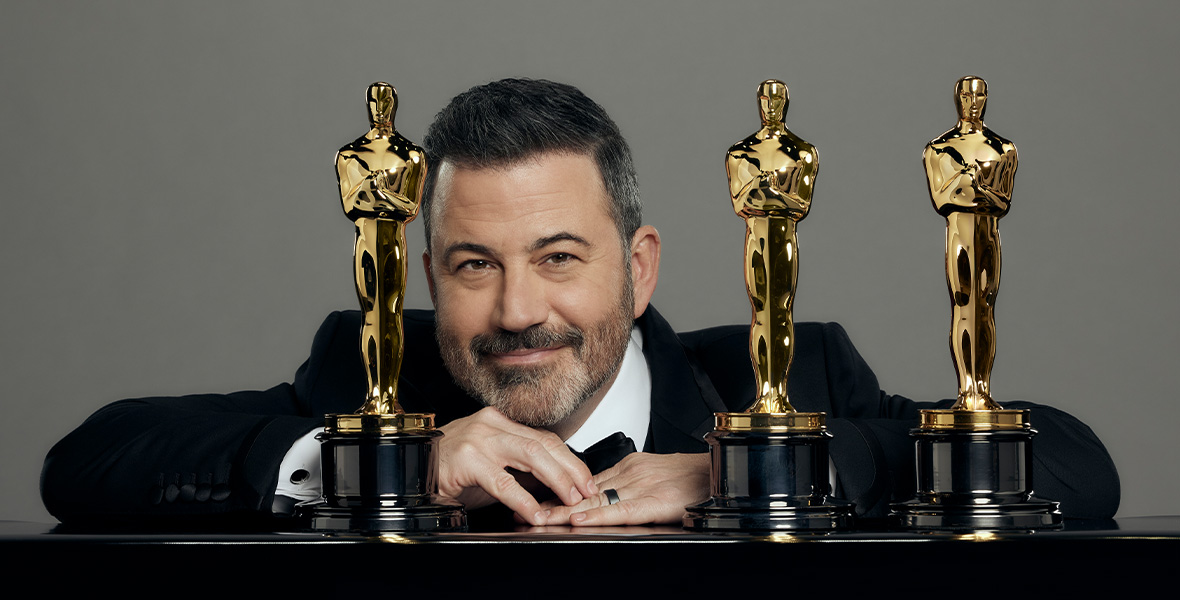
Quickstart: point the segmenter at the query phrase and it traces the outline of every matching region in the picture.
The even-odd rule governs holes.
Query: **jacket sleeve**
[[[294,384],[282,384],[264,391],[123,400],[100,409],[50,450],[44,464],[41,479],[42,500],[49,512],[65,523],[118,520],[187,519],[206,517],[251,519],[270,515],[280,462],[295,440],[323,423],[311,409],[310,396],[325,385],[321,373],[334,368],[328,351],[338,340],[340,313],[332,313],[317,332],[311,357],[297,372]]]
[[[823,325],[823,345],[830,405],[831,454],[845,497],[857,503],[858,514],[867,517],[882,517],[888,514],[889,504],[912,498],[916,490],[914,443],[908,432],[918,424],[919,409],[949,408],[953,400],[920,403],[881,391],[875,375],[855,349],[842,327],[834,323]],[[1037,433],[1033,439],[1033,485],[1038,497],[1058,501],[1064,516],[1079,518],[1111,518],[1117,510],[1120,498],[1119,478],[1111,456],[1090,428],[1074,417],[1058,409],[1026,402],[1004,402],[1005,408],[1030,409],[1030,420]]]

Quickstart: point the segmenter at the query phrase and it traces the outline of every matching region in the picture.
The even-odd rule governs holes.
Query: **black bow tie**
[[[615,465],[627,455],[637,451],[633,440],[621,432],[616,432],[592,445],[582,452],[574,451],[574,454],[584,462],[594,475]]]

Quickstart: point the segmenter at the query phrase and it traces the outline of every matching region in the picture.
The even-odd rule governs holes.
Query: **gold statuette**
[[[356,414],[326,414],[324,432],[316,436],[321,442],[322,498],[298,505],[297,514],[307,519],[311,530],[364,532],[449,531],[466,529],[466,516],[460,503],[438,495],[438,441],[444,434],[434,427],[433,413],[406,413],[398,403],[398,386],[403,348],[402,315],[406,276],[405,225],[417,216],[427,168],[425,152],[393,129],[398,97],[394,87],[379,81],[367,87],[367,102],[370,131],[338,151],[335,163],[344,213],[356,226],[354,265],[356,289],[363,313],[361,351],[367,383],[364,405]]]
[[[364,315],[361,342],[361,350],[367,378],[366,401],[359,413],[367,415],[404,415],[397,401],[397,385],[400,372],[403,345],[402,316],[406,276],[405,226],[417,216],[427,168],[424,151],[398,133],[393,126],[398,101],[396,90],[388,83],[378,82],[369,86],[367,93],[370,129],[366,134],[340,149],[335,159],[344,213],[356,224],[355,265],[356,290]],[[420,418],[403,418],[389,421],[390,426],[431,426]]]
[[[958,378],[958,398],[949,411],[923,411],[922,427],[939,429],[999,429],[1027,427],[1023,411],[1003,411],[991,396],[990,379],[995,356],[995,328],[994,309],[1000,282],[1001,255],[998,222],[1009,210],[1018,157],[1015,145],[988,129],[982,120],[987,98],[987,83],[979,77],[963,77],[956,84],[955,99],[959,120],[955,127],[929,143],[924,150],[923,159],[932,201],[937,212],[946,218],[946,274],[953,310],[950,345]]]
[[[782,121],[790,103],[788,89],[780,80],[763,81],[757,89],[762,128],[730,148],[727,154],[726,167],[733,209],[746,222],[745,263],[745,280],[752,308],[750,355],[755,372],[758,398],[745,416],[729,413],[726,417],[718,416],[718,429],[724,428],[815,431],[823,428],[823,415],[818,413],[797,413],[790,403],[787,390],[788,373],[794,352],[794,332],[792,312],[798,272],[798,248],[796,226],[808,213],[818,169],[816,148],[789,131]]]
[[[824,412],[800,413],[788,401],[787,382],[795,344],[792,310],[798,272],[797,223],[808,214],[818,167],[816,148],[790,132],[782,122],[789,102],[788,89],[781,81],[771,79],[759,84],[758,97],[762,128],[728,149],[726,167],[733,210],[746,221],[744,262],[746,285],[752,308],[749,349],[755,375],[757,398],[747,412],[715,413],[715,430],[704,437],[710,448],[710,499],[688,507],[682,523],[688,529],[727,531],[828,530],[852,526],[855,505],[832,496],[828,449],[831,436],[826,430]]]
[[[916,491],[914,499],[893,505],[893,512],[902,526],[920,530],[1034,529],[1059,526],[1061,518],[1057,503],[1033,496],[1033,456],[1031,441],[1036,432],[1030,425],[1029,411],[1003,409],[991,398],[990,377],[995,355],[994,307],[999,288],[1001,259],[998,220],[1008,212],[1017,162],[1016,146],[985,128],[982,118],[987,97],[987,84],[978,77],[965,77],[957,81],[954,96],[959,118],[955,127],[929,143],[922,154],[933,206],[946,220],[946,273],[953,309],[950,343],[959,382],[958,397],[949,409],[921,410],[919,427],[910,432],[915,441]]]

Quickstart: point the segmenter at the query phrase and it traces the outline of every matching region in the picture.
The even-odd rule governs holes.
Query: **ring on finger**
[[[616,490],[612,488],[603,490],[603,493],[607,499],[608,505],[612,505],[616,504],[621,501],[621,500]]]

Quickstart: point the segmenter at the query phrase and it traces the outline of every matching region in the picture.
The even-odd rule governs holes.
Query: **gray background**
[[[1178,280],[1172,234],[1180,215],[1175,196],[1178,3],[1018,2],[374,2],[6,3],[0,10],[0,200],[0,347],[4,433],[0,437],[0,519],[49,520],[36,493],[40,463],[52,443],[105,403],[126,397],[263,388],[291,379],[327,311],[356,306],[351,277],[352,227],[339,208],[332,159],[337,148],[366,130],[363,90],[373,80],[391,81],[401,92],[398,128],[414,141],[451,95],[503,76],[547,77],[576,84],[613,114],[635,151],[648,221],[663,233],[664,262],[655,303],[679,330],[749,320],[742,275],[742,222],[731,213],[723,168],[724,149],[759,127],[754,90],[765,77],[782,78],[793,92],[787,124],[819,148],[821,168],[811,216],[800,226],[801,270],[796,319],[840,321],[888,390],[918,399],[949,398],[956,390],[947,341],[950,314],[943,268],[944,221],[931,208],[919,156],[924,144],[955,124],[952,85],[961,75],[976,74],[990,82],[989,126],[1017,143],[1021,157],[1012,211],[1001,223],[1005,270],[997,315],[999,352],[993,379],[997,399],[1042,401],[1070,411],[1094,428],[1113,454],[1123,478],[1122,516],[1177,513],[1175,363],[1180,326],[1175,315]],[[421,269],[413,268],[407,305],[430,306]],[[421,224],[411,225],[410,255],[422,250]]]

